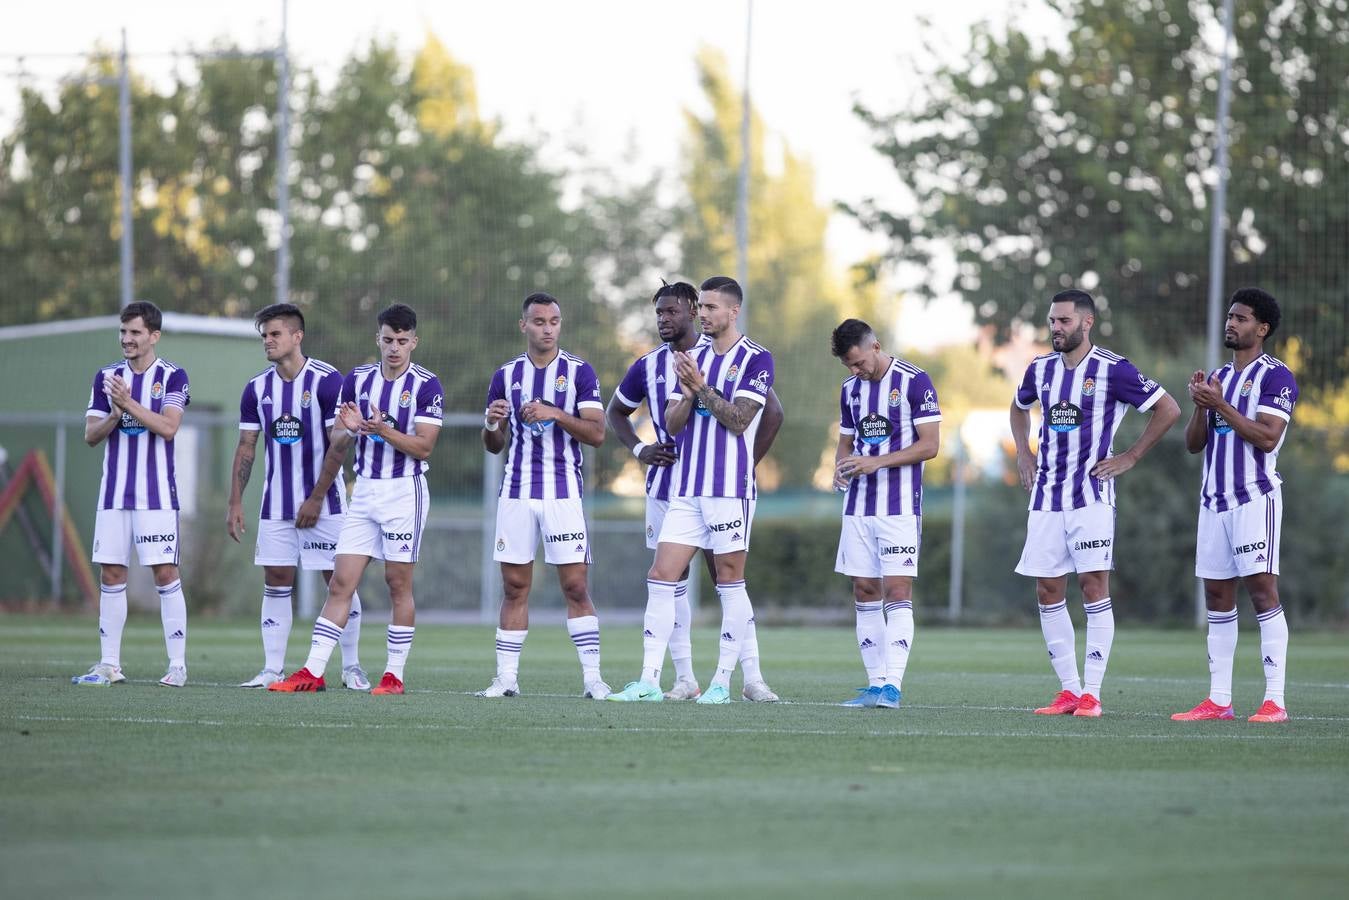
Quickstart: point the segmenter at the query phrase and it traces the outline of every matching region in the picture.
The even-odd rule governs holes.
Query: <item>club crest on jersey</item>
[[[869,445],[878,445],[888,440],[893,432],[893,424],[889,419],[872,412],[858,423],[858,432],[863,442]]]
[[[558,392],[564,391],[568,388],[569,382],[568,378],[564,375],[558,375],[554,382],[554,390]]]
[[[1083,382],[1082,387],[1082,395],[1088,397],[1093,396],[1096,390],[1096,383],[1094,379],[1088,376]]]
[[[901,394],[897,388],[890,390],[888,397],[888,405],[891,407],[896,407],[900,405],[901,401]]]
[[[728,369],[725,374],[725,381],[733,381],[737,379],[739,372],[739,366],[733,363]]]
[[[312,402],[312,392],[306,388],[301,395],[300,400],[300,404],[302,408],[309,408]]]
[[[1052,431],[1060,433],[1070,432],[1078,429],[1081,425],[1083,417],[1081,408],[1064,400],[1050,407],[1048,418],[1048,426]]]
[[[164,386],[162,382],[156,381],[152,386],[150,392],[151,398],[156,400],[161,399],[164,395]]]
[[[1253,380],[1249,379],[1242,384],[1240,391],[1240,395],[1243,397],[1249,396],[1253,388]]]
[[[412,402],[412,396],[409,390],[405,390],[400,394],[399,401],[399,406],[402,408],[407,408],[411,406]]]

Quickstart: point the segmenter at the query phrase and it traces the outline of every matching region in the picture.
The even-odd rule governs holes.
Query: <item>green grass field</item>
[[[468,695],[493,674],[490,629],[426,624],[419,630],[408,670],[410,695],[383,699],[336,689],[320,695],[277,695],[229,688],[260,668],[256,624],[194,622],[189,637],[189,687],[159,688],[163,647],[157,620],[133,619],[125,638],[124,665],[132,683],[102,690],[68,684],[98,656],[93,619],[4,617],[0,619],[0,889],[4,897],[470,897],[1190,896],[1259,897],[1341,896],[1349,875],[1349,650],[1343,634],[1293,634],[1287,702],[1296,720],[1282,727],[1247,724],[1263,690],[1256,633],[1243,632],[1238,650],[1235,722],[1172,723],[1167,714],[1198,703],[1208,689],[1202,633],[1120,629],[1099,720],[1035,717],[1028,712],[1056,692],[1037,631],[919,629],[901,710],[852,711],[835,707],[862,679],[851,629],[762,629],[765,675],[788,703],[773,705],[613,704],[581,701],[578,664],[560,622],[535,623],[522,664],[522,699],[487,702]],[[641,652],[637,627],[605,631],[605,674],[616,688],[635,674]],[[362,660],[374,675],[383,665],[383,628],[369,622]],[[704,680],[716,635],[707,630],[695,638]],[[302,655],[307,623],[296,622],[291,665]]]

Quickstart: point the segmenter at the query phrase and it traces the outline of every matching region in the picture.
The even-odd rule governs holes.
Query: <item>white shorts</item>
[[[130,548],[134,543],[140,565],[148,566],[179,563],[179,514],[177,510],[111,510],[97,510],[92,558],[93,563],[127,566],[130,561]]]
[[[899,576],[917,577],[921,537],[921,518],[914,515],[863,516],[843,515],[835,571],[851,577],[876,578]]]
[[[739,498],[711,498],[677,497],[669,500],[661,527],[657,533],[658,543],[671,543],[711,550],[716,555],[748,550],[756,501]]]
[[[1077,510],[1054,511],[1031,510],[1028,517],[1027,536],[1020,560],[1015,570],[1018,574],[1040,578],[1058,577],[1074,571],[1082,573],[1112,570],[1115,509],[1107,503],[1096,502]]]
[[[514,565],[534,562],[538,540],[543,537],[545,562],[552,565],[561,565],[591,562],[587,527],[581,498],[534,499],[498,497],[494,560]]]
[[[334,559],[345,516],[340,515],[321,515],[314,527],[303,529],[296,528],[293,520],[259,520],[255,555],[255,566],[298,566],[308,571],[331,571],[334,567]]]
[[[1279,575],[1282,509],[1281,488],[1276,487],[1273,491],[1229,510],[1217,512],[1201,505],[1199,515],[1195,572],[1198,578],[1223,580],[1263,573]]]
[[[416,562],[429,510],[429,492],[423,475],[383,479],[357,478],[350,506],[343,518],[335,552],[395,562]]]

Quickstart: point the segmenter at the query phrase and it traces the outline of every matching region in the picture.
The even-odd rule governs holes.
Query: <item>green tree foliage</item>
[[[890,159],[916,203],[904,213],[867,203],[856,210],[862,221],[894,238],[893,261],[927,265],[939,247],[954,247],[958,267],[952,284],[928,282],[921,289],[937,295],[955,289],[1004,334],[1017,321],[1039,321],[1045,295],[1071,283],[1096,289],[1108,308],[1103,334],[1132,316],[1131,327],[1116,329],[1128,344],[1145,328],[1148,340],[1170,350],[1204,328],[1211,190],[1216,180],[1214,150],[1221,32],[1214,4],[1195,0],[1047,0],[1063,21],[1053,41],[1037,41],[1012,19],[1004,35],[984,25],[973,29],[968,52],[919,76],[920,92],[911,107],[893,113],[859,107],[857,113],[875,129],[877,149]],[[1280,337],[1304,332],[1305,375],[1318,382],[1340,379],[1346,369],[1346,304],[1340,260],[1349,241],[1349,8],[1335,0],[1296,3],[1256,0],[1237,4],[1230,127],[1231,151],[1225,285],[1260,283],[1285,301],[1288,319]]]

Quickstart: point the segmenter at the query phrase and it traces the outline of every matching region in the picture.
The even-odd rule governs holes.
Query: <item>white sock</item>
[[[353,592],[348,620],[344,627],[340,643],[344,669],[359,665],[359,641],[361,630],[361,613],[362,609],[359,594]],[[401,674],[395,673],[401,680]]]
[[[870,685],[882,685],[885,680],[885,652],[883,645],[885,638],[885,621],[882,610],[884,605],[879,601],[871,602],[855,601],[856,633],[859,650],[866,674]]]
[[[293,621],[292,600],[293,588],[284,586],[265,586],[262,600],[260,622],[262,641],[264,652],[264,668],[279,673],[284,672],[284,658]]]
[[[1051,606],[1040,605],[1040,623],[1052,666],[1061,683],[1063,689],[1080,696],[1082,692],[1082,685],[1077,672],[1075,646],[1075,632],[1065,600]]]
[[[167,653],[170,667],[185,667],[185,648],[187,628],[187,608],[181,585],[181,580],[176,580],[167,585],[157,587],[161,605],[161,618]]]
[[[387,651],[387,659],[385,671],[392,674],[402,682],[404,676],[404,670],[412,644],[415,630],[415,626],[401,626],[390,624],[387,629],[386,645]]]
[[[740,657],[741,644],[753,613],[745,582],[742,580],[718,585],[717,589],[723,612],[721,626],[719,659],[716,673],[711,683],[729,689],[730,678]]]
[[[496,647],[497,673],[502,679],[511,683],[517,683],[518,677],[519,661],[528,630],[506,630],[500,628],[496,629]]]
[[[745,631],[741,644],[739,663],[741,667],[744,685],[764,681],[760,669],[760,657],[755,617],[752,613],[746,624]]]
[[[343,628],[321,616],[316,619],[312,632],[310,652],[304,667],[316,678],[322,677],[333,650],[340,640]]]
[[[884,603],[885,621],[884,627],[885,639],[885,682],[900,689],[914,638],[914,621],[912,601],[892,601]]]
[[[101,650],[101,658],[100,663],[120,668],[120,646],[128,612],[127,585],[124,583],[119,585],[101,585],[99,609],[99,630]]]
[[[601,659],[600,634],[597,615],[592,615],[569,618],[566,622],[568,633],[576,649],[582,670],[584,685],[601,679]]]
[[[1280,604],[1272,610],[1257,614],[1261,636],[1261,655],[1266,678],[1265,700],[1271,700],[1281,708],[1286,708],[1284,700],[1287,649],[1289,633],[1283,609]]]
[[[677,680],[688,681],[696,681],[693,669],[691,638],[692,617],[690,604],[688,599],[689,579],[685,579],[676,583],[674,594],[674,624],[669,643],[669,651],[675,670]]]
[[[1111,598],[1107,597],[1095,603],[1083,604],[1087,617],[1086,634],[1086,654],[1083,667],[1084,692],[1100,699],[1101,688],[1111,649],[1115,630]]]
[[[648,598],[643,623],[643,663],[641,681],[659,686],[661,669],[668,645],[674,651],[673,636],[677,628],[678,614],[677,609],[679,584],[647,579]],[[676,665],[680,662],[676,655]]]
[[[1218,706],[1230,706],[1232,702],[1232,679],[1234,655],[1238,640],[1238,613],[1235,608],[1228,612],[1208,611],[1207,651],[1211,685],[1208,699]]]

